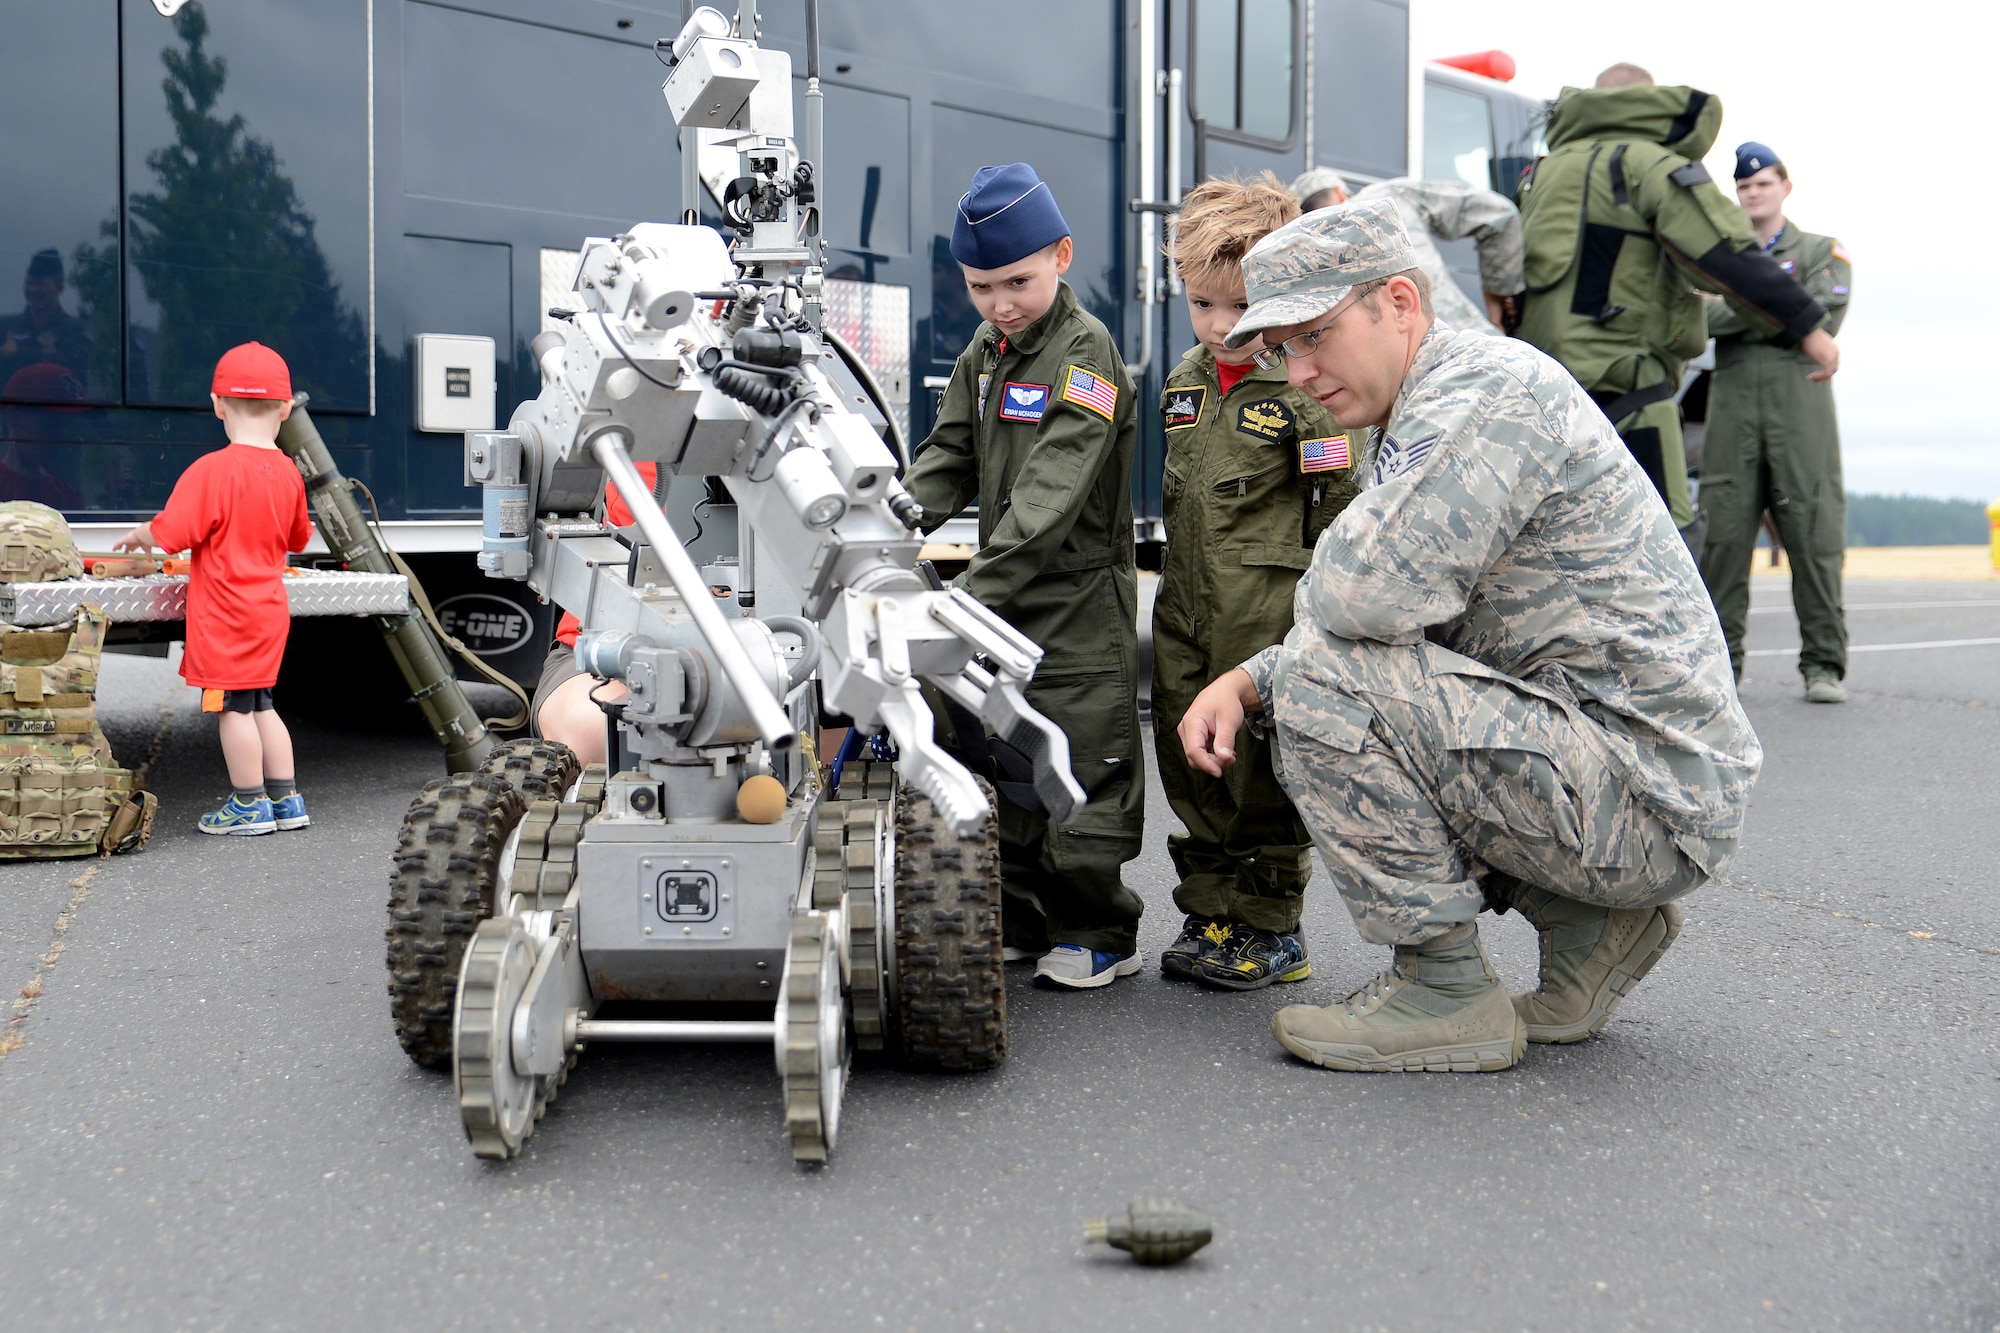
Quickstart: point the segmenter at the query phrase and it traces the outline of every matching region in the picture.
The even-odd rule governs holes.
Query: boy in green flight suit
[[[1035,958],[1038,983],[1073,989],[1101,987],[1140,969],[1135,940],[1144,901],[1122,881],[1121,866],[1139,853],[1143,833],[1144,777],[1136,688],[1136,590],[1130,476],[1137,436],[1137,404],[1119,350],[1104,324],[1082,309],[1063,278],[1074,254],[1070,234],[1050,191],[1027,164],[979,168],[958,207],[950,246],[983,322],[955,366],[935,423],[904,480],[931,531],[978,499],[980,547],[958,584],[1041,646],[1045,655],[1027,692],[1028,702],[1065,732],[1087,804],[1066,823],[1052,824],[1027,785],[998,782],[1004,943],[1009,962]]]
[[[1208,682],[1287,636],[1295,591],[1321,533],[1357,492],[1351,462],[1360,452],[1321,406],[1286,382],[1285,369],[1258,370],[1253,349],[1228,351],[1222,343],[1248,305],[1240,261],[1255,241],[1300,215],[1296,200],[1269,173],[1248,183],[1211,179],[1187,194],[1177,217],[1170,251],[1185,289],[1197,345],[1167,379],[1161,402],[1167,442],[1164,489],[1167,552],[1154,611],[1153,707],[1157,761],[1168,802],[1187,831],[1169,834],[1168,845],[1180,880],[1174,902],[1186,916],[1182,932],[1160,959],[1164,974],[1237,990],[1306,979],[1311,970],[1299,928],[1310,867],[1311,836],[1273,772],[1269,743],[1247,734],[1237,739],[1238,762],[1217,779],[1190,768],[1176,730],[1190,703]]]

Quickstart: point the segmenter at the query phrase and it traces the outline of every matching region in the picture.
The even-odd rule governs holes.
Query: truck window
[[[1432,82],[1425,83],[1424,174],[1427,179],[1456,179],[1480,189],[1497,189],[1492,170],[1494,156],[1491,104],[1478,94]]]
[[[118,248],[118,152],[117,13],[111,6],[15,5],[0,18],[0,48],[15,52],[0,88],[0,178],[8,182],[7,204],[0,212],[0,397],[12,402],[117,403],[121,399],[120,313],[123,299]],[[43,498],[20,482],[0,472],[11,498]],[[10,439],[26,426],[24,414],[11,413],[6,429]]]
[[[167,20],[150,5],[126,4],[122,28],[127,342],[125,399],[128,404],[205,407],[213,365],[223,349],[254,338],[280,349],[318,410],[371,411],[370,259],[367,12],[364,7],[276,0],[254,7],[189,5]]]
[[[1294,117],[1295,12],[1293,0],[1192,0],[1191,9],[1193,101],[1196,115],[1211,129],[1282,143],[1291,137]]]

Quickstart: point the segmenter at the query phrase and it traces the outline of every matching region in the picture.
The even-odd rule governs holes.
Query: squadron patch
[[[1062,398],[1097,413],[1107,420],[1112,420],[1116,409],[1118,390],[1116,385],[1078,366],[1070,365],[1067,370]]]
[[[1197,425],[1204,409],[1207,392],[1207,386],[1168,388],[1162,395],[1161,408],[1165,430],[1172,431],[1191,428]]]
[[[1014,422],[1038,422],[1043,418],[1049,402],[1050,386],[1007,381],[1004,385],[998,416],[1003,420]]]
[[[1798,267],[1796,259],[1790,258],[1778,260],[1778,264],[1782,271],[1789,275],[1796,275]]]
[[[1349,443],[1345,434],[1335,436],[1309,440],[1300,440],[1299,445],[1301,471],[1309,473],[1342,469],[1350,465]]]
[[[1280,399],[1270,398],[1248,403],[1239,408],[1235,430],[1270,441],[1279,441],[1294,424],[1293,414]]]

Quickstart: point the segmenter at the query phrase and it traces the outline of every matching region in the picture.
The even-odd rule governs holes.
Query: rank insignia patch
[[[1342,469],[1350,465],[1349,439],[1343,434],[1325,438],[1299,441],[1301,471],[1309,473]]]
[[[1433,435],[1408,444],[1402,444],[1385,435],[1375,459],[1371,485],[1378,485],[1421,467],[1437,442],[1439,436]]]
[[[1207,386],[1168,388],[1162,395],[1161,409],[1165,430],[1172,431],[1191,428],[1198,424],[1205,405]]]
[[[1116,385],[1080,367],[1073,365],[1067,368],[1063,399],[1087,408],[1108,420],[1112,420],[1116,408],[1118,389]]]
[[[1016,422],[1040,422],[1048,406],[1050,386],[1022,383],[1008,382],[1003,385],[1003,392],[998,414],[1001,420]]]
[[[1279,399],[1271,398],[1247,403],[1239,409],[1236,424],[1237,431],[1271,441],[1279,441],[1294,424],[1293,414]]]

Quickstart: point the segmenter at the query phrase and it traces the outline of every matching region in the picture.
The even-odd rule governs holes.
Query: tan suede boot
[[[1513,1006],[1524,1021],[1528,1042],[1567,1043],[1583,1040],[1601,1030],[1623,998],[1651,970],[1679,934],[1685,915],[1677,904],[1637,909],[1609,909],[1568,899],[1534,886],[1521,886],[1509,903],[1538,929],[1541,948],[1540,985],[1536,991],[1514,997]]]
[[[1419,948],[1397,947],[1392,967],[1335,1006],[1290,1005],[1273,1015],[1272,1029],[1282,1045],[1299,1058],[1330,1069],[1377,1072],[1419,1071],[1476,1072],[1505,1069],[1522,1057],[1526,1031],[1480,946],[1474,923],[1467,923]]]

